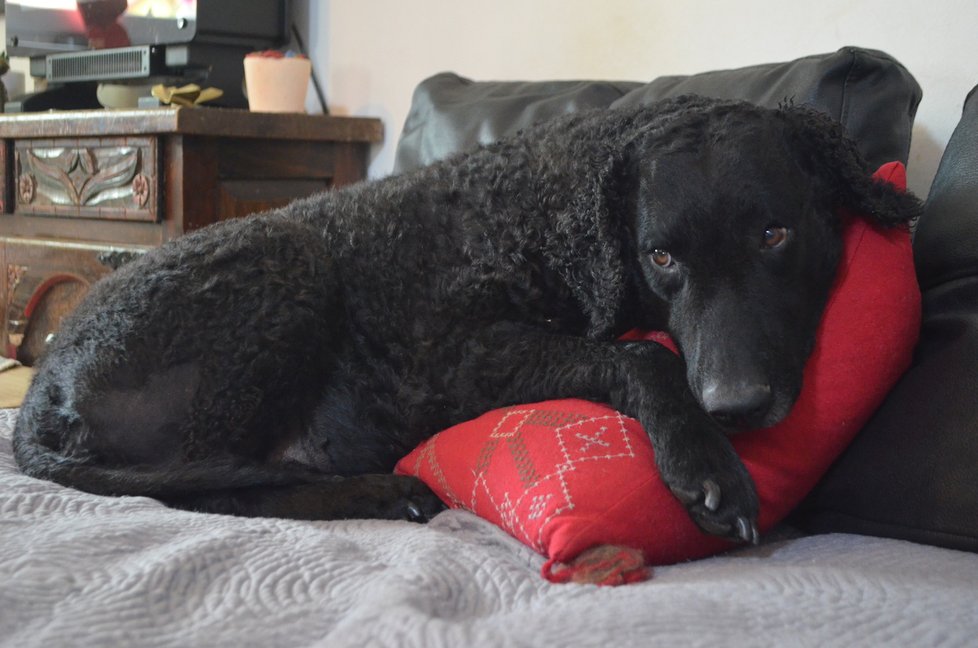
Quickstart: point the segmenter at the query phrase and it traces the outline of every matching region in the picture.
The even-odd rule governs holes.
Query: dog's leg
[[[489,350],[475,353],[465,364],[467,380],[461,382],[471,392],[492,395],[492,405],[523,403],[554,398],[577,397],[604,402],[641,422],[651,438],[661,478],[685,506],[695,523],[707,533],[756,543],[759,504],[752,479],[732,447],[722,428],[702,410],[688,387],[683,360],[665,348],[653,342],[609,343],[543,333],[507,325],[485,332],[475,348]]]
[[[202,493],[160,498],[170,506],[187,510],[252,517],[268,517],[310,520],[322,520],[370,518],[426,522],[446,507],[420,480],[413,477],[384,474],[347,477],[323,476],[308,483],[293,485],[272,486],[266,485],[233,489],[207,491]]]
[[[426,521],[445,508],[437,497],[418,479],[388,474],[353,476],[331,476],[311,466],[293,462],[270,462],[229,452],[218,443],[208,455],[190,460],[182,456],[179,429],[169,421],[184,414],[175,393],[161,380],[148,380],[149,393],[129,393],[126,400],[137,406],[123,407],[114,392],[102,392],[102,407],[86,406],[89,416],[69,415],[49,398],[60,391],[48,382],[51,376],[43,376],[25,406],[33,411],[19,421],[14,441],[15,454],[24,471],[31,476],[57,481],[94,494],[149,496],[181,509],[237,515],[322,520],[348,518],[375,518]],[[187,371],[179,367],[175,373],[188,379]],[[81,444],[75,437],[89,438],[89,445]],[[94,427],[99,434],[88,434]]]

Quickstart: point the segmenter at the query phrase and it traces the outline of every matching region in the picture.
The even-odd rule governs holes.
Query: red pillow
[[[584,551],[600,545],[619,545],[641,550],[648,564],[667,564],[713,554],[731,546],[727,541],[703,534],[658,477],[650,441],[638,423],[605,406],[578,400],[562,400],[503,408],[451,428],[431,438],[398,463],[396,472],[421,477],[450,507],[465,508],[497,524],[550,559],[543,574],[552,580],[564,580],[554,569],[555,563],[569,563]],[[920,295],[915,276],[909,234],[902,229],[880,230],[863,218],[849,218],[844,233],[844,253],[833,289],[817,335],[817,342],[805,370],[802,393],[788,417],[776,426],[735,436],[731,441],[755,481],[760,499],[759,529],[763,532],[774,526],[804,497],[869,418],[910,362],[920,323]],[[876,176],[904,189],[906,172],[900,163],[882,166]],[[661,342],[663,334],[654,332],[647,337]]]

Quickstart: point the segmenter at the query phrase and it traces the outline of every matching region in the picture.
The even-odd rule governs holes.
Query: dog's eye
[[[654,249],[650,256],[651,259],[654,264],[662,268],[667,268],[673,265],[674,261],[670,253],[660,249]]]
[[[762,242],[765,248],[776,248],[784,244],[788,238],[789,232],[787,228],[779,225],[771,225],[765,229]]]

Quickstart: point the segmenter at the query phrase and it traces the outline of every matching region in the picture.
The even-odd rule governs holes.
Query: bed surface
[[[306,522],[204,515],[171,510],[148,498],[105,498],[21,476],[12,461],[9,436],[16,410],[0,410],[0,645],[9,646],[546,646],[680,646],[755,645],[786,646],[973,646],[978,636],[978,555],[889,540],[839,534],[775,541],[707,560],[656,569],[652,581],[616,588],[549,584],[538,573],[544,559],[493,526],[463,511],[444,512],[428,525],[378,521]]]

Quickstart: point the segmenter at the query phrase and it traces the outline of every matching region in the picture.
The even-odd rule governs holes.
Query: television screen
[[[9,53],[18,56],[28,56],[143,45],[168,45],[193,42],[207,42],[270,48],[285,38],[285,1],[276,0],[6,0],[7,45]]]
[[[245,107],[247,103],[242,91],[243,57],[251,51],[282,46],[288,40],[289,0],[6,0],[7,52],[13,56],[30,56],[30,75],[48,80],[48,89],[7,103],[8,110],[26,111],[98,107],[96,83],[185,85],[191,83],[218,88],[224,93],[214,104],[232,107]]]

